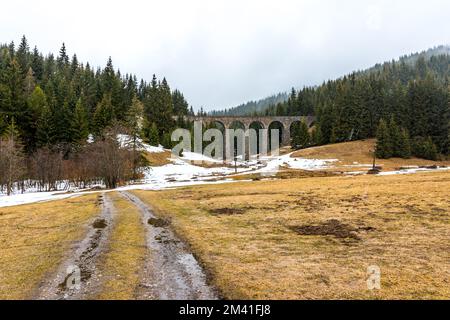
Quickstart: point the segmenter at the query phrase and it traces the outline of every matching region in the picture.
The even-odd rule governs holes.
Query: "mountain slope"
[[[286,93],[279,93],[260,100],[250,101],[229,109],[213,111],[210,113],[213,115],[227,115],[238,116],[251,115],[255,113],[262,114],[272,107],[276,106],[277,104],[287,102],[289,95]],[[396,60],[378,64],[368,69],[356,72],[353,74],[362,75],[366,75],[370,73],[378,72],[385,67],[393,64],[394,63],[405,64],[409,66],[414,66],[419,59],[424,58],[427,62],[433,57],[444,55],[450,55],[450,45],[441,45],[424,51],[403,56]]]
[[[261,113],[268,109],[270,106],[275,105],[279,103],[285,102],[288,98],[288,93],[279,93],[278,94],[267,97],[266,98],[254,101],[250,101],[235,107],[229,109],[218,111],[212,111],[210,115],[220,115],[239,116],[250,115],[256,113]]]

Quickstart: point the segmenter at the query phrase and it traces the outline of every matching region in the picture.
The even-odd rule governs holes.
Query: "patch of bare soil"
[[[276,173],[276,178],[284,180],[285,179],[299,179],[303,178],[320,177],[330,177],[337,176],[340,174],[338,173],[326,171],[319,171],[313,170],[315,171],[307,170],[302,170],[286,169],[286,168]]]
[[[339,239],[346,239],[361,240],[358,233],[362,231],[372,231],[375,229],[371,227],[354,227],[343,223],[335,219],[333,219],[318,225],[291,226],[288,228],[300,235],[325,236],[333,236]]]
[[[246,211],[245,209],[235,208],[225,207],[227,208],[224,208],[210,209],[209,212],[214,215],[241,215],[245,213]]]

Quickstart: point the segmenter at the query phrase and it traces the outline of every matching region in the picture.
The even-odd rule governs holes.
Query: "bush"
[[[416,137],[413,142],[413,148],[412,146],[413,154],[413,155],[417,157],[435,161],[438,159],[438,153],[437,148],[430,136],[426,138],[420,137]]]

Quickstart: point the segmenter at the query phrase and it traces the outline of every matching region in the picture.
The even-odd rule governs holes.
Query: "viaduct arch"
[[[222,124],[225,129],[231,129],[233,123],[240,122],[244,127],[245,131],[249,130],[251,125],[257,123],[261,124],[263,129],[268,129],[274,123],[280,123],[282,126],[282,131],[281,146],[290,145],[291,127],[293,123],[305,120],[308,126],[311,127],[315,120],[315,116],[186,116],[185,120],[193,122],[196,121],[200,121],[204,124],[207,124],[217,122]]]

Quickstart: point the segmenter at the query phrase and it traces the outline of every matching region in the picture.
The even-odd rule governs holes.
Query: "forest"
[[[410,148],[413,155],[434,160],[440,156],[449,155],[450,93],[449,79],[450,71],[450,54],[429,55],[430,51],[403,57],[396,61],[388,62],[365,71],[355,72],[336,80],[331,80],[318,87],[306,87],[300,90],[293,89],[287,101],[273,105],[261,114],[268,115],[315,115],[317,120],[309,142],[307,146],[373,138],[381,135],[385,137],[376,154],[383,158],[394,156],[399,152],[392,152],[392,145],[401,141],[406,149]],[[437,52],[443,52],[444,47],[438,47]],[[294,130],[301,135],[302,129]],[[386,129],[391,122],[390,130]],[[407,151],[404,156],[410,156]]]
[[[170,136],[173,129],[179,125],[183,115],[193,112],[180,90],[171,90],[166,79],[159,80],[154,76],[150,83],[137,79],[135,75],[122,73],[114,68],[110,57],[104,68],[95,68],[89,64],[80,62],[75,53],[70,58],[64,43],[56,57],[51,53],[45,56],[35,47],[31,51],[25,35],[16,49],[14,42],[0,46],[0,190],[12,191],[14,183],[22,180],[21,188],[30,187],[23,185],[28,181],[38,189],[57,189],[56,181],[67,180],[85,186],[103,180],[108,187],[115,187],[119,181],[136,178],[140,159],[136,151],[141,137],[155,145],[161,144],[167,147],[171,145]],[[131,148],[122,148],[112,134],[127,133],[134,138]]]
[[[195,113],[180,91],[171,89],[166,79],[159,80],[155,75],[149,82],[114,68],[112,58],[108,59],[104,68],[96,67],[80,62],[74,53],[70,58],[63,43],[57,57],[50,53],[45,56],[35,47],[31,50],[24,35],[17,47],[14,43],[0,45],[0,192],[12,193],[14,189],[58,190],[61,180],[79,187],[89,187],[100,183],[112,188],[127,181],[139,179],[148,163],[140,153],[142,140],[156,146],[160,144],[167,148],[171,147],[171,132],[178,127],[191,128],[191,124],[185,122],[183,116]],[[450,57],[445,46],[434,50],[403,57],[398,60],[384,63],[367,70],[352,73],[336,80],[330,80],[319,86],[293,89],[286,100],[282,94],[244,104],[235,109],[212,113],[232,115],[236,112],[265,115],[290,116],[315,115],[317,120],[311,130],[303,122],[292,129],[292,146],[297,149],[326,144],[377,137],[376,155],[380,158],[402,157],[407,158],[413,156],[434,160],[448,156],[450,149],[449,125],[450,121]],[[130,139],[120,142],[116,137],[125,133]],[[201,109],[198,115],[208,115]]]

